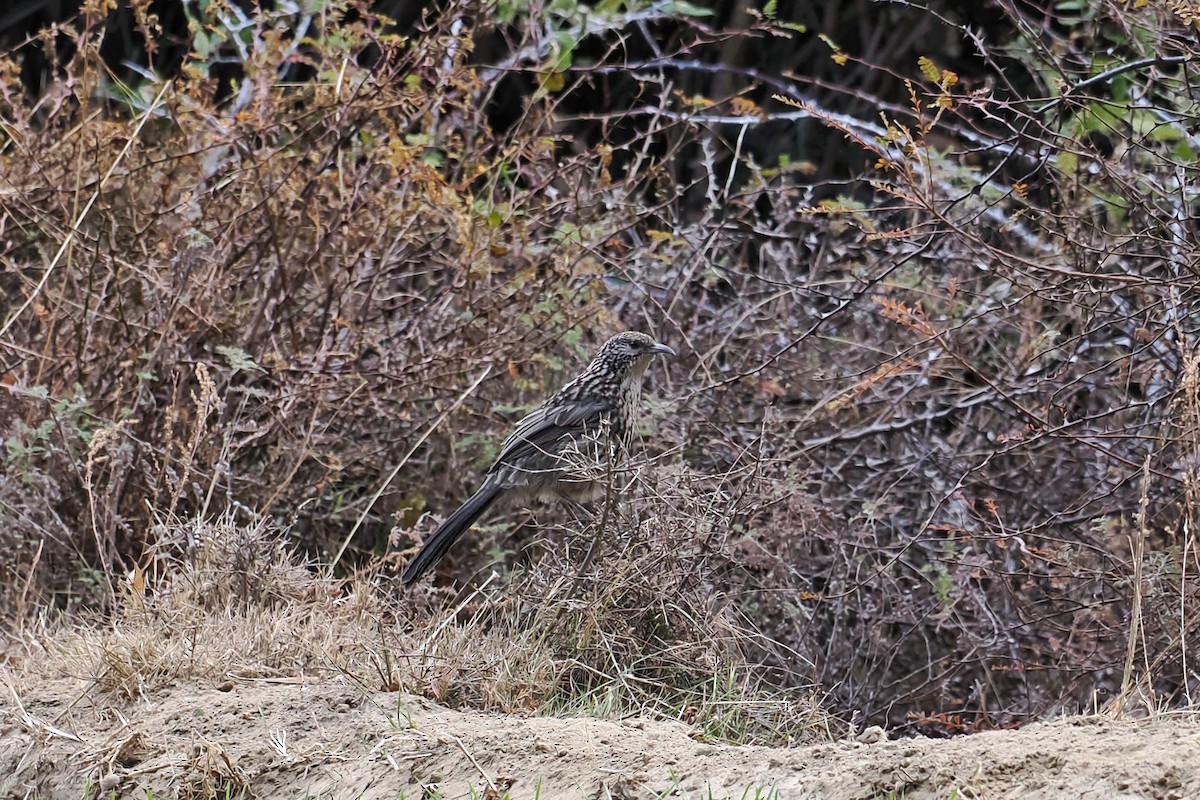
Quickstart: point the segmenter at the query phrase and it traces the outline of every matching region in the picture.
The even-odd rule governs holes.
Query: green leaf
[[[512,23],[515,19],[517,15],[517,7],[515,3],[509,2],[499,2],[496,7],[496,19],[500,24],[505,25]]]
[[[1155,121],[1148,134],[1148,138],[1153,142],[1173,143],[1185,138],[1185,133],[1179,128],[1173,125],[1158,123]]]
[[[192,49],[199,58],[206,61],[216,49],[219,44],[219,39],[214,36],[209,36],[201,27],[196,26],[193,32]]]
[[[1059,170],[1066,175],[1074,175],[1078,170],[1078,159],[1076,155],[1070,152],[1059,152],[1055,158],[1056,164]]]
[[[236,372],[240,370],[266,372],[247,353],[238,347],[226,346],[216,346],[216,351],[228,361],[231,368]]]
[[[841,49],[831,37],[823,33],[818,35],[818,38],[832,50],[836,51],[840,51]]]
[[[777,19],[777,11],[778,5],[777,0],[768,0],[767,4],[763,7],[762,12],[767,19],[774,21]]]
[[[668,0],[659,7],[664,12],[670,14],[678,14],[683,16],[698,17],[705,17],[714,15],[714,11],[710,9],[695,5],[685,0]]]
[[[193,227],[188,229],[184,233],[184,240],[189,248],[206,247],[212,245],[213,241],[205,232]]]
[[[579,42],[577,36],[567,31],[562,31],[556,37],[558,52],[557,56],[551,58],[551,69],[555,72],[563,72],[570,68],[573,62],[573,57]]]

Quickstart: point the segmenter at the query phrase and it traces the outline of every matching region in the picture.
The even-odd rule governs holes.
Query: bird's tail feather
[[[405,586],[409,586],[418,580],[441,559],[474,522],[481,515],[493,504],[500,494],[501,488],[484,485],[442,523],[407,565],[402,575],[402,581]]]

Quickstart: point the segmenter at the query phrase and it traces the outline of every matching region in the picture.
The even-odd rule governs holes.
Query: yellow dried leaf
[[[941,75],[941,71],[933,61],[924,55],[918,58],[918,66],[923,76],[928,80],[936,83],[940,81]]]
[[[742,97],[735,97],[730,102],[731,108],[738,116],[752,116],[764,120],[768,117],[766,114],[759,106],[749,99]]]
[[[146,582],[144,573],[139,566],[135,564],[127,576],[127,584],[131,597],[139,599],[144,598]]]

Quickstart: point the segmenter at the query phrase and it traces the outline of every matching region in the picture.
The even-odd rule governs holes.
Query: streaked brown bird
[[[575,504],[592,500],[603,493],[612,461],[628,449],[635,429],[644,371],[657,354],[676,355],[673,349],[640,332],[624,332],[607,341],[582,373],[521,421],[504,442],[481,487],[439,526],[407,565],[401,578],[405,586],[413,584],[438,562],[480,516],[499,500],[520,503],[535,499],[562,500]]]

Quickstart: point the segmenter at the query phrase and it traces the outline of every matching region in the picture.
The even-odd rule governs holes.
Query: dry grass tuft
[[[478,651],[480,642],[513,644],[517,652],[504,661],[517,679],[501,707],[559,714],[610,716],[638,715],[686,720],[708,736],[733,741],[794,741],[829,736],[831,723],[810,692],[798,687],[786,692],[770,687],[759,662],[765,640],[746,620],[740,591],[730,579],[741,559],[739,537],[730,530],[728,514],[737,514],[725,481],[700,479],[685,468],[661,465],[633,482],[635,491],[582,526],[573,524],[546,531],[530,548],[535,560],[515,569],[503,587],[494,575],[450,612],[465,615],[466,643],[441,637],[431,642],[424,667],[426,686],[434,684],[428,673],[446,677],[437,666],[466,646]],[[432,694],[456,702],[472,702],[453,687],[442,684]],[[445,590],[417,588],[445,607],[453,605]],[[495,651],[480,656],[487,662],[496,657]]]
[[[549,549],[533,567],[518,571],[506,587],[494,576],[455,604],[441,604],[445,590],[420,589],[413,597],[393,593],[398,583],[379,566],[346,580],[326,578],[303,563],[285,543],[284,533],[263,524],[239,525],[229,520],[171,525],[161,541],[179,544],[162,550],[150,575],[137,572],[121,581],[116,611],[110,619],[83,627],[42,622],[23,639],[29,654],[16,669],[17,683],[59,675],[88,679],[102,693],[124,699],[153,697],[155,690],[182,680],[216,683],[256,679],[293,680],[341,675],[365,693],[399,691],[421,695],[443,704],[506,712],[609,717],[646,716],[687,721],[708,737],[736,741],[792,741],[827,736],[829,721],[813,700],[794,692],[784,698],[757,680],[743,653],[744,635],[732,621],[727,603],[705,578],[705,565],[720,553],[713,540],[695,537],[694,519],[671,513],[657,500],[643,500],[633,511],[642,518],[614,520],[613,529],[629,531],[604,544],[590,574],[577,581],[575,570],[588,534],[575,532],[566,556]]]
[[[41,648],[42,658],[30,660],[40,670],[93,678],[102,690],[127,698],[142,697],[157,687],[182,679],[222,682],[232,679],[299,676],[326,663],[354,631],[368,626],[368,614],[375,610],[362,593],[345,591],[344,587],[307,569],[284,543],[281,533],[261,524],[242,526],[226,521],[172,525],[170,537],[184,545],[184,550],[161,553],[149,575],[137,570],[120,582],[117,607],[111,618],[85,626],[57,629],[49,623],[24,638],[27,646]]]

